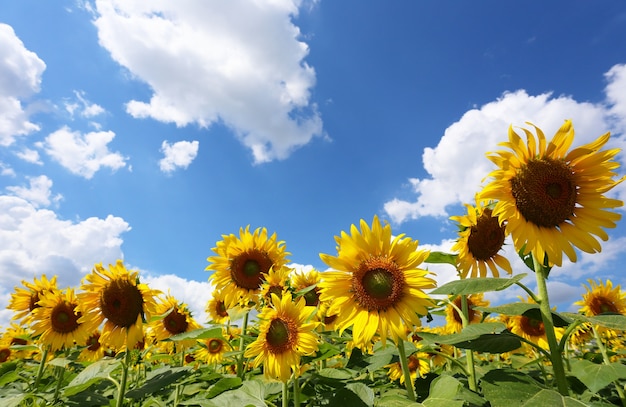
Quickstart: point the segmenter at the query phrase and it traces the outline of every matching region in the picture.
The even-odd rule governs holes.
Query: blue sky
[[[456,236],[456,227],[447,217],[464,213],[462,203],[471,202],[492,165],[483,155],[505,140],[508,126],[532,121],[550,137],[565,119],[573,119],[577,146],[611,130],[610,146],[624,148],[626,141],[626,7],[623,1],[495,2],[258,0],[151,2],[135,0],[46,2],[25,0],[0,3],[0,207],[0,308],[7,304],[14,286],[41,274],[58,275],[61,286],[77,286],[93,264],[123,258],[128,266],[141,271],[144,281],[189,303],[200,321],[209,292],[206,258],[223,234],[238,233],[240,227],[265,227],[285,242],[293,264],[325,270],[318,253],[335,253],[334,237],[362,218],[370,221],[375,214],[391,222],[394,233],[404,233],[432,250],[448,250]],[[563,309],[581,296],[584,279],[603,277],[622,285],[626,228],[621,221],[599,255],[582,255],[576,264],[567,263],[550,276],[551,298]],[[440,284],[454,279],[454,270],[446,266],[430,266]],[[509,301],[522,292],[513,290],[490,297],[495,301]],[[517,273],[525,271],[509,246],[507,253]],[[626,199],[626,185],[613,189],[611,196]],[[12,313],[1,310],[0,325],[6,327]]]

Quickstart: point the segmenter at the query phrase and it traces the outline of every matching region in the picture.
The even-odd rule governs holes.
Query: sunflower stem
[[[288,381],[284,381],[286,382],[283,382],[282,393],[282,407],[288,407],[289,403],[289,385]]]
[[[59,366],[55,366],[56,379],[57,381],[55,390],[53,398],[54,402],[57,402],[58,400],[60,389],[63,382],[64,374],[65,370],[63,367]]]
[[[245,337],[248,323],[249,311],[247,311],[243,317],[242,330],[240,338],[239,346],[239,350],[241,353],[237,363],[237,374],[242,380],[244,375],[244,368],[243,370],[244,362],[244,353]]]
[[[298,377],[294,371],[293,378],[293,389],[294,407],[299,407],[300,405],[300,390],[299,375]]]
[[[609,366],[611,363],[610,358],[605,347],[599,332],[596,328],[596,326],[592,325],[592,329],[595,339],[596,339],[596,343],[602,355],[604,364]],[[614,384],[621,401],[622,406],[626,407],[626,396],[623,389],[620,384],[618,380],[614,380]]]
[[[125,352],[125,358],[122,364],[122,375],[120,383],[118,390],[118,394],[116,402],[116,407],[122,407],[124,402],[126,388],[128,375],[129,366],[131,361],[131,354],[130,350],[127,345]]]
[[[397,346],[399,354],[399,357],[405,381],[405,386],[407,390],[407,395],[410,400],[414,402],[416,401],[416,398],[411,377],[405,350],[404,342],[401,338],[397,338]]]
[[[569,390],[567,381],[560,347],[557,341],[548,294],[547,283],[547,277],[549,270],[533,255],[533,261],[537,284],[539,304],[542,319],[546,337],[549,346],[550,354],[550,359],[552,363],[555,378],[558,390],[561,394],[565,396],[569,395]]]
[[[43,351],[41,355],[41,360],[38,368],[33,390],[36,390],[43,375],[44,369],[45,371],[45,366],[49,350],[50,349],[46,346]]]
[[[477,391],[477,386],[475,368],[473,351],[470,349],[465,349],[468,378],[469,389],[475,392]],[[467,295],[462,295],[461,297],[462,313],[464,317],[462,318],[463,324],[463,328],[469,325],[470,318],[469,311],[468,300]]]

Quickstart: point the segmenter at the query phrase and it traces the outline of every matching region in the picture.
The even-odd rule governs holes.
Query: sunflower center
[[[79,325],[77,322],[81,315],[74,312],[75,304],[69,304],[65,302],[55,305],[51,312],[50,320],[52,329],[55,332],[63,334],[73,332]]]
[[[139,315],[143,313],[143,298],[139,289],[127,279],[114,279],[101,291],[100,300],[100,304],[103,315],[110,321],[119,327],[128,328],[136,322]]]
[[[486,261],[493,258],[503,246],[505,238],[505,227],[500,225],[498,219],[492,216],[492,209],[486,208],[477,220],[477,224],[471,227],[468,239],[468,249],[475,259],[481,261]]]
[[[534,336],[536,337],[543,336],[545,333],[544,325],[542,321],[524,316],[521,317],[520,325],[523,332],[530,336]]]
[[[334,315],[326,316],[325,316],[323,320],[324,324],[331,324],[336,320],[337,316],[335,313]]]
[[[176,309],[175,309],[167,315],[164,319],[164,323],[165,329],[173,335],[181,333],[186,331],[188,326],[187,318],[185,314],[181,313]]]
[[[279,298],[282,298],[282,294],[283,288],[282,286],[272,285],[268,290],[267,294],[267,298],[271,300],[271,295],[274,294]]]
[[[352,274],[352,289],[357,303],[370,311],[383,311],[390,307],[394,306],[402,297],[402,293],[405,283],[404,275],[397,265],[394,261],[385,256],[378,256],[369,258],[361,263],[357,271]]]
[[[318,289],[316,286],[315,288],[305,293],[303,296],[305,300],[306,306],[317,306],[319,303],[319,296]]]
[[[38,303],[40,299],[39,297],[39,293],[37,292],[32,292],[30,297],[29,304],[29,310],[32,311],[36,308],[40,307],[40,305]]]
[[[513,196],[518,210],[526,220],[540,227],[554,228],[558,226],[572,217],[575,209],[577,197],[577,188],[571,167],[561,160],[543,158],[541,159],[531,159],[510,182]]]
[[[254,249],[241,254],[231,260],[231,276],[236,285],[242,288],[250,290],[257,290],[262,284],[264,275],[268,273],[273,263],[266,252]]]
[[[267,346],[273,354],[281,354],[286,351],[291,349],[295,339],[297,328],[291,319],[286,320],[279,317],[272,320],[267,332],[266,337]]]
[[[215,338],[212,339],[207,342],[207,348],[209,353],[213,354],[220,353],[223,347],[223,341],[219,339]]]
[[[468,318],[468,323],[474,323],[479,321],[481,317],[481,313],[474,309],[475,305],[470,298],[467,298]],[[453,308],[453,318],[457,323],[462,324],[462,319],[456,308]],[[454,304],[459,308],[457,309],[462,309],[462,297],[458,297],[454,300]]]
[[[11,339],[11,345],[27,345],[27,340],[20,338],[15,338],[15,337]]]
[[[218,301],[216,307],[216,312],[218,316],[223,317],[227,317],[228,315],[228,313],[224,302],[222,301]]]
[[[414,355],[410,355],[408,359],[408,367],[410,372],[414,372],[418,370],[420,365],[420,360]]]
[[[619,313],[619,310],[615,304],[610,300],[604,297],[596,296],[590,301],[589,307],[594,315],[597,315],[605,313]]]
[[[0,363],[5,363],[3,362],[7,361],[11,354],[11,350],[7,348],[3,348],[1,349],[0,350]]]
[[[99,333],[95,333],[88,338],[87,343],[88,347],[87,348],[88,350],[93,352],[97,351],[100,347],[101,345],[99,341],[100,335]]]

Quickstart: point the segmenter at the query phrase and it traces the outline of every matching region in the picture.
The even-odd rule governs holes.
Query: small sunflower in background
[[[115,265],[110,265],[108,270],[100,264],[96,264],[92,272],[84,278],[81,286],[82,292],[78,294],[79,306],[82,315],[78,322],[87,325],[90,332],[96,332],[104,322],[100,339],[102,344],[112,347],[116,351],[134,348],[144,343],[144,322],[150,319],[155,313],[156,305],[155,296],[159,295],[160,291],[150,289],[147,285],[139,282],[138,272],[127,270],[122,261],[118,260]]]
[[[43,344],[53,351],[72,348],[76,343],[79,347],[85,345],[89,335],[89,331],[86,325],[79,322],[81,314],[78,310],[78,300],[72,288],[61,291],[47,292],[42,294],[39,301],[40,306],[34,309],[32,313],[32,328],[34,337],[40,336],[36,340]]]
[[[499,144],[510,149],[488,153],[488,157],[498,168],[489,174],[493,179],[478,196],[479,200],[496,201],[492,215],[497,217],[511,235],[517,252],[524,249],[526,254],[531,253],[540,263],[548,260],[551,265],[561,266],[563,252],[574,263],[577,257],[574,247],[589,253],[601,252],[601,246],[597,238],[607,241],[608,236],[603,228],[614,228],[621,215],[611,210],[623,206],[623,201],[607,198],[603,195],[625,179],[614,180],[619,163],[613,160],[620,149],[599,150],[609,141],[610,133],[604,134],[593,142],[568,151],[574,139],[574,131],[571,120],[567,120],[548,143],[542,130],[530,123],[536,131],[536,138],[529,129],[522,128],[526,136],[526,142],[509,126],[509,141]]]
[[[289,289],[289,276],[292,270],[285,266],[280,267],[271,267],[267,274],[264,278],[260,290],[260,296],[263,303],[271,303],[271,295],[274,294],[281,298]]]
[[[87,338],[85,346],[81,351],[78,357],[78,360],[88,362],[94,362],[100,360],[107,354],[107,348],[100,343],[100,338],[101,334],[99,330],[94,332]]]
[[[487,277],[488,268],[494,277],[499,277],[499,268],[512,275],[512,270],[509,260],[500,254],[503,247],[506,236],[505,226],[500,224],[497,217],[493,216],[492,208],[481,203],[477,203],[475,207],[467,204],[467,214],[462,216],[453,216],[449,218],[459,223],[459,238],[450,250],[458,253],[456,266],[462,280],[468,276],[472,278],[481,277]]]
[[[351,325],[354,345],[364,350],[371,346],[372,339],[378,334],[384,344],[388,336],[394,339],[403,338],[407,329],[421,325],[420,317],[428,314],[428,308],[434,304],[432,300],[423,290],[436,287],[436,282],[427,276],[430,272],[417,268],[430,254],[425,250],[418,250],[418,241],[407,238],[402,235],[392,237],[390,224],[382,225],[375,215],[371,227],[362,219],[360,223],[360,230],[354,225],[350,228],[351,236],[342,231],[341,236],[336,237],[338,256],[320,254],[321,259],[335,271],[324,271],[320,284],[320,301],[330,303],[327,315],[336,317],[334,323],[335,329],[341,333]]]
[[[223,290],[215,289],[212,291],[211,298],[208,300],[205,311],[209,315],[210,321],[219,324],[224,324],[230,321],[230,317],[228,311],[232,308],[231,304],[227,304],[225,298],[225,294]]]
[[[281,298],[272,294],[272,306],[264,307],[258,316],[260,322],[258,338],[247,346],[243,357],[254,358],[253,363],[254,369],[262,364],[265,377],[285,382],[289,380],[293,372],[297,373],[301,370],[300,361],[302,356],[315,354],[319,345],[319,340],[315,330],[318,322],[308,322],[315,311],[314,307],[307,307],[305,301],[302,297],[294,301],[290,295],[285,295]]]
[[[5,330],[5,331],[0,338],[0,343],[4,343],[0,347],[4,347],[9,351],[11,359],[21,359],[30,358],[32,354],[38,352],[38,348],[34,349],[25,348],[21,349],[15,347],[33,345],[32,332],[32,328],[12,323]]]
[[[456,296],[455,298],[451,299],[450,304],[447,305],[445,310],[446,318],[446,324],[445,328],[448,333],[459,333],[463,328],[462,319],[457,309],[462,310],[462,296]],[[471,294],[467,296],[468,318],[468,324],[481,322],[483,313],[475,309],[477,307],[489,307],[489,301],[484,299],[484,293],[480,293],[478,294]]]
[[[220,364],[224,359],[225,353],[233,350],[223,335],[222,337],[216,337],[203,339],[198,341],[200,348],[195,351],[194,356],[196,360],[202,361],[208,364]]]
[[[544,324],[541,318],[536,319],[523,315],[504,316],[503,321],[509,330],[513,333],[524,338],[545,350],[549,350]],[[563,328],[555,328],[555,334],[558,342],[560,340],[564,332]],[[520,302],[534,303],[534,301],[530,297]],[[527,344],[524,348],[526,349]]]
[[[313,269],[308,271],[297,271],[292,274],[291,279],[291,284],[296,293],[304,290],[309,289],[302,295],[305,299],[307,306],[316,306],[320,303],[319,296],[319,289],[317,285],[321,280],[320,274],[317,270]]]
[[[218,242],[212,250],[216,255],[207,258],[210,263],[205,270],[214,272],[210,279],[215,285],[216,289],[223,291],[225,303],[233,305],[238,304],[247,307],[250,302],[257,303],[262,281],[267,275],[272,267],[279,268],[286,264],[286,258],[290,253],[285,251],[284,241],[278,241],[275,233],[269,237],[266,228],[257,228],[251,233],[248,225],[245,229],[241,228],[238,237],[233,234],[229,235],[223,235],[223,240]]]
[[[408,356],[408,366],[412,383],[419,377],[422,377],[430,372],[430,360],[431,356],[425,352],[416,352]],[[385,366],[388,369],[387,374],[392,381],[399,380],[401,384],[405,385],[405,379],[400,362],[395,362]]]
[[[626,315],[626,293],[622,291],[620,284],[614,287],[612,281],[607,279],[605,283],[599,279],[597,283],[589,278],[588,285],[584,285],[586,291],[581,301],[578,301],[573,304],[580,306],[579,312],[587,316],[595,316],[607,313]]]
[[[16,312],[12,319],[15,320],[21,320],[20,323],[27,324],[32,320],[32,311],[39,306],[40,297],[46,293],[58,291],[57,284],[57,276],[53,276],[49,281],[44,273],[40,279],[34,278],[32,283],[23,280],[22,285],[26,288],[15,287],[15,292],[11,294],[11,298],[7,307]]]
[[[166,297],[158,301],[155,310],[155,315],[166,315],[162,318],[157,318],[150,322],[148,327],[153,335],[156,342],[160,342],[175,335],[202,328],[192,316],[187,304],[180,302],[169,293]],[[176,342],[185,347],[192,346],[197,342],[193,339]]]

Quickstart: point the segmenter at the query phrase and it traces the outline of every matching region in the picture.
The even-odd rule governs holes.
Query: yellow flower
[[[481,321],[483,313],[475,309],[475,307],[489,307],[489,301],[485,300],[483,292],[478,294],[472,294],[467,296],[468,315],[469,313],[468,323],[477,323]],[[462,323],[462,319],[456,308],[449,304],[448,304],[445,311],[446,315],[446,330],[450,333],[457,333],[461,331],[463,327]],[[462,296],[456,296],[451,302],[460,310],[462,310]]]
[[[218,324],[224,324],[231,320],[230,319],[228,311],[232,306],[230,304],[226,304],[225,299],[225,292],[222,290],[214,289],[211,295],[211,299],[207,303],[206,312],[209,316],[211,321]]]
[[[79,361],[93,362],[97,361],[103,358],[106,354],[106,348],[100,342],[100,338],[101,334],[100,331],[94,331],[89,337],[86,342],[86,346],[81,352],[78,357]]]
[[[275,233],[268,237],[266,228],[258,228],[251,234],[248,225],[245,230],[240,228],[239,237],[232,235],[223,235],[223,240],[218,242],[212,250],[216,255],[207,259],[211,264],[205,269],[215,271],[210,278],[215,284],[216,289],[224,292],[224,299],[226,304],[247,306],[249,301],[257,303],[260,288],[264,278],[268,273],[271,267],[282,267],[286,262],[286,256],[291,253],[285,252],[284,241],[277,241]]]
[[[158,302],[155,311],[155,315],[162,315],[167,314],[164,318],[156,319],[149,324],[149,327],[154,336],[154,341],[161,341],[175,335],[202,328],[193,318],[186,303],[181,303],[174,297],[168,294],[165,298]],[[186,347],[193,346],[196,342],[194,339],[177,342]]]
[[[610,280],[606,280],[606,284],[599,280],[597,283],[590,279],[588,279],[589,286],[585,286],[586,292],[583,296],[582,300],[574,303],[582,307],[578,311],[587,316],[594,316],[606,313],[614,313],[626,315],[626,293],[623,292],[618,284],[615,288]]]
[[[299,298],[295,303],[290,295],[284,295],[280,298],[272,294],[272,301],[273,307],[264,307],[258,316],[260,322],[258,338],[245,349],[244,357],[249,358],[255,357],[253,363],[254,369],[263,363],[265,377],[286,382],[290,379],[292,372],[299,372],[301,356],[314,354],[318,348],[318,338],[314,330],[318,323],[313,322],[307,322],[315,310],[311,307],[306,307],[304,298]]]
[[[512,269],[508,260],[499,253],[503,246],[506,235],[504,226],[499,223],[497,217],[492,216],[492,209],[478,202],[476,207],[467,204],[467,215],[449,217],[457,222],[461,228],[458,239],[451,250],[458,253],[457,260],[457,268],[461,278],[466,278],[469,273],[472,278],[479,277],[487,277],[487,266],[491,271],[494,277],[499,277],[498,267],[512,274]]]
[[[269,271],[262,281],[260,295],[264,303],[271,303],[271,294],[276,294],[279,298],[287,292],[289,288],[289,276],[291,269],[285,266],[280,267],[271,267]]]
[[[571,121],[567,120],[548,144],[541,129],[533,125],[537,134],[536,138],[528,129],[521,129],[526,133],[527,143],[523,142],[513,129],[509,127],[509,141],[500,144],[513,151],[501,150],[487,156],[498,168],[490,174],[493,179],[479,195],[479,200],[497,200],[493,213],[510,233],[517,251],[525,247],[525,254],[532,253],[539,262],[544,262],[546,256],[551,265],[561,265],[564,252],[573,263],[577,259],[574,247],[588,253],[601,252],[601,246],[596,237],[607,240],[609,235],[602,228],[614,228],[621,215],[608,210],[623,206],[622,201],[606,198],[603,194],[625,179],[613,180],[618,163],[612,160],[620,149],[600,150],[609,139],[611,133],[606,133],[593,142],[567,152],[575,137]]]
[[[314,288],[308,290],[303,296],[305,299],[307,306],[316,306],[320,303],[319,298],[319,289],[317,285],[321,280],[320,274],[317,270],[313,269],[307,272],[300,271],[293,274],[291,280],[292,286],[296,292],[315,286]]]
[[[430,354],[423,352],[416,352],[408,357],[408,366],[412,382],[415,382],[418,376],[421,377],[430,372],[430,362],[429,364]],[[400,361],[384,366],[388,368],[388,378],[394,381],[399,380],[401,384],[405,384],[405,380]]]
[[[13,320],[22,319],[21,323],[27,324],[31,322],[32,318],[31,312],[36,308],[40,306],[38,303],[42,295],[48,292],[53,292],[58,290],[57,285],[57,276],[53,276],[49,281],[44,273],[39,281],[36,277],[32,283],[22,281],[23,286],[27,289],[16,287],[15,292],[11,294],[11,299],[7,308],[18,312],[13,316]]]
[[[504,317],[503,321],[511,332],[528,340],[545,350],[549,349],[544,325],[541,319],[536,319],[528,317],[524,315],[516,315],[512,316]],[[555,328],[555,334],[559,342],[564,332],[563,328]],[[527,298],[525,302],[534,303],[533,299]]]
[[[89,336],[89,332],[84,324],[80,323],[79,319],[81,315],[78,309],[78,301],[73,289],[68,289],[64,291],[47,292],[42,294],[39,301],[40,307],[35,308],[32,313],[32,322],[33,336],[39,336],[38,341],[49,347],[51,351],[71,348],[75,344],[81,346],[85,344]]]
[[[213,338],[209,338],[198,341],[200,344],[200,348],[194,352],[194,357],[199,360],[209,364],[220,364],[224,358],[225,353],[232,350],[230,346],[224,337],[215,337]]]
[[[33,351],[24,349],[17,349],[13,346],[20,345],[18,346],[32,345],[32,331],[28,328],[12,323],[11,326],[7,328],[5,332],[0,337],[0,364],[8,359],[16,360],[28,358],[32,355]]]
[[[84,291],[78,294],[79,306],[82,315],[78,322],[88,325],[90,332],[95,332],[104,321],[100,342],[106,346],[110,346],[116,351],[133,348],[144,341],[143,322],[150,319],[155,313],[156,304],[154,297],[160,293],[139,282],[138,272],[127,270],[122,261],[118,260],[115,265],[109,265],[109,271],[100,264],[96,264],[91,273],[84,277],[81,288]]]
[[[426,315],[433,302],[423,290],[436,287],[435,281],[427,276],[428,272],[417,267],[428,257],[429,251],[417,250],[418,242],[402,235],[392,237],[390,225],[383,226],[375,215],[371,227],[362,219],[360,223],[361,230],[352,224],[351,235],[342,232],[340,237],[336,237],[338,255],[336,257],[324,254],[319,254],[322,260],[336,271],[327,271],[322,274],[322,280],[319,284],[321,301],[330,303],[327,316],[336,315],[335,328],[341,332],[351,326],[355,346],[366,350],[376,334],[380,335],[383,344],[389,335],[394,339],[405,337],[406,329],[421,325],[420,316]]]

